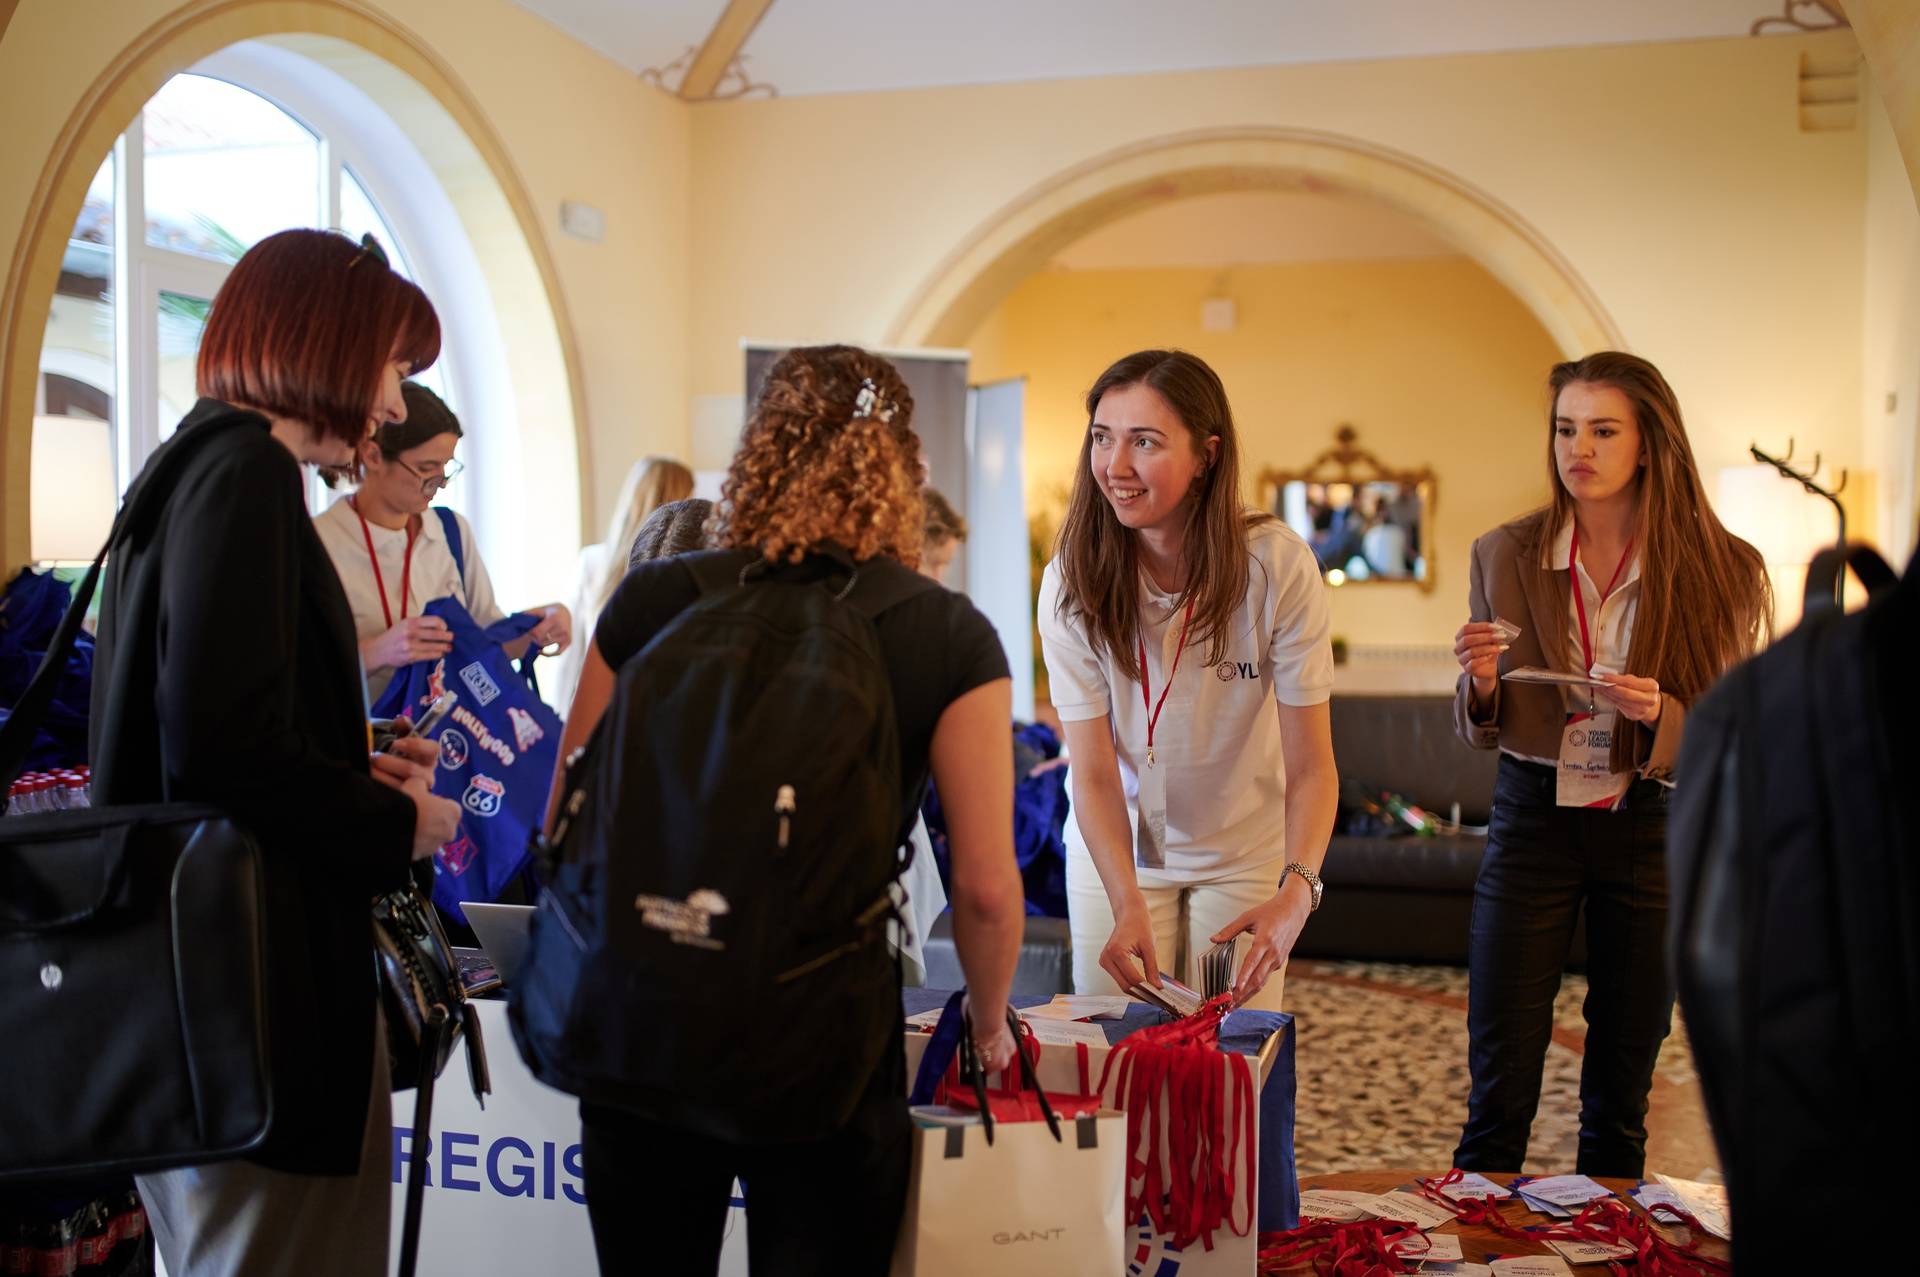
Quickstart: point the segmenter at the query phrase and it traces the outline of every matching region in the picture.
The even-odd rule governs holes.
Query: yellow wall
[[[398,24],[460,83],[503,144],[513,175],[538,213],[538,230],[556,268],[560,304],[572,323],[587,420],[581,455],[589,477],[582,501],[590,529],[603,523],[627,464],[645,452],[683,452],[687,439],[686,317],[688,305],[689,109],[507,0],[341,0],[326,7]],[[0,151],[0,243],[18,242],[24,211],[54,144],[85,90],[143,31],[182,7],[178,0],[115,0],[111,3],[24,0],[0,40],[0,119],[7,120],[7,143]],[[592,245],[560,234],[556,220],[562,199],[586,200],[607,214],[606,242]],[[6,476],[7,505],[12,505],[26,484],[24,472]],[[23,319],[38,330],[45,315]]]
[[[1118,355],[1149,346],[1180,346],[1208,359],[1226,383],[1241,438],[1248,501],[1259,499],[1253,476],[1267,466],[1301,468],[1331,445],[1337,423],[1353,422],[1363,445],[1391,466],[1437,471],[1435,590],[1397,583],[1350,585],[1333,592],[1333,631],[1360,644],[1449,644],[1466,608],[1468,548],[1474,536],[1546,499],[1543,387],[1546,370],[1559,356],[1550,336],[1516,298],[1479,266],[1461,257],[1392,261],[1339,261],[1232,268],[1046,272],[1032,277],[1009,297],[969,343],[978,380],[1027,377],[1026,473],[1031,507],[1057,515],[1086,424],[1082,396],[1099,372]],[[1229,334],[1201,330],[1200,301],[1214,295],[1237,302],[1238,326]]]
[[[1870,82],[1863,86],[1862,118],[1868,141],[1868,176],[1864,228],[1864,285],[1862,406],[1863,461],[1882,478],[1878,525],[1859,533],[1880,543],[1890,560],[1899,565],[1913,549],[1920,512],[1920,214],[1888,113]]]
[[[1504,203],[1546,238],[1591,286],[1635,350],[1656,360],[1680,389],[1705,469],[1741,462],[1746,443],[1794,437],[1836,462],[1859,463],[1863,132],[1800,133],[1796,98],[1802,53],[1845,59],[1854,46],[1846,33],[1284,67],[704,105],[693,114],[694,278],[691,342],[693,393],[739,393],[739,338],[880,340],[942,261],[1009,204],[1066,169],[1130,144],[1199,129],[1252,124],[1328,131],[1421,157]]]

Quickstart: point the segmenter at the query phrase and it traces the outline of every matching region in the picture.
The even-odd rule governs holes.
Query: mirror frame
[[[1413,487],[1422,501],[1425,572],[1424,578],[1371,577],[1351,584],[1413,585],[1430,594],[1436,587],[1437,557],[1432,551],[1435,543],[1434,518],[1437,507],[1437,477],[1430,466],[1401,470],[1384,465],[1369,451],[1357,445],[1358,431],[1349,423],[1340,423],[1335,429],[1335,446],[1319,454],[1305,468],[1292,470],[1268,467],[1256,476],[1262,509],[1278,517],[1279,496],[1289,482],[1365,484],[1371,482],[1387,482]]]

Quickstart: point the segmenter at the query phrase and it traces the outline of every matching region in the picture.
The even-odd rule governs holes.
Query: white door
[[[1022,464],[1024,405],[1024,378],[973,387],[968,392],[966,427],[967,474],[965,512],[970,531],[963,558],[966,592],[997,629],[1012,670],[1014,716],[1031,722],[1034,710],[1033,631],[1030,546]]]

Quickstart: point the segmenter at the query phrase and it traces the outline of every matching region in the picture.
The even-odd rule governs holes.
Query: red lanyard
[[[389,629],[393,628],[394,620],[385,589],[383,576],[374,546],[369,526],[353,498],[348,499],[359,519],[372,568],[386,624]],[[410,565],[416,534],[410,518],[407,525],[407,538],[403,561],[400,600],[400,619],[405,620],[410,586]]]
[[[1581,636],[1586,663],[1584,669],[1590,675],[1594,660],[1587,616],[1581,591],[1578,582],[1579,565],[1578,554],[1578,530],[1576,522],[1573,528],[1570,550],[1570,585],[1579,622]],[[1612,592],[1631,556],[1634,539],[1630,537],[1619,562],[1605,589],[1600,594],[1602,605]]]
[[[1150,677],[1147,665],[1147,656],[1143,634],[1138,636],[1143,706],[1147,708],[1149,716],[1147,726],[1147,760],[1149,765],[1153,764],[1154,730],[1173,680],[1186,642],[1194,604],[1190,598],[1186,608],[1180,639],[1166,683],[1157,704],[1150,700]]]

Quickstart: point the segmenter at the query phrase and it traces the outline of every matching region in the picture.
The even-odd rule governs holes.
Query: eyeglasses
[[[456,458],[443,464],[434,462],[401,463],[421,480],[424,495],[429,496],[444,488],[464,470],[464,465]]]

